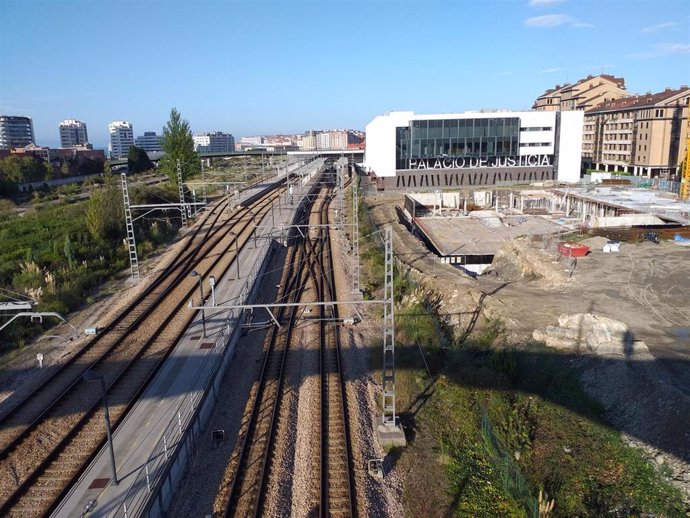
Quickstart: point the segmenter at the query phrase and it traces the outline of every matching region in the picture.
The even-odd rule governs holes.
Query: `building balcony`
[[[630,165],[630,161],[624,161],[608,159],[604,159],[600,161],[602,162],[600,163],[607,165],[620,165],[625,166]]]

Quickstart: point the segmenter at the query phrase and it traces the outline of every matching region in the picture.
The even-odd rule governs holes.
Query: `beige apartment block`
[[[685,122],[688,115],[688,104],[690,100],[690,88],[683,86],[679,89],[668,88],[662,92],[652,93],[605,102],[586,111],[584,120],[582,154],[585,167],[611,172],[622,172],[649,177],[678,175],[685,152],[687,128]]]
[[[558,85],[554,88],[548,90],[536,99],[532,109],[539,111],[578,110],[587,110],[604,102],[632,96],[625,88],[625,83],[624,79],[605,74],[595,76],[589,76],[572,84]]]

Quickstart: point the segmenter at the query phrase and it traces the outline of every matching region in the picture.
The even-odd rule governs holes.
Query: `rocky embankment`
[[[615,427],[623,432],[626,442],[642,449],[654,463],[670,472],[672,481],[682,490],[690,502],[690,416],[690,397],[670,384],[668,374],[663,366],[653,356],[644,342],[635,340],[626,323],[598,315],[588,314],[560,315],[557,325],[549,326],[543,330],[535,330],[533,334],[534,339],[560,351],[581,355],[581,361],[577,362],[581,380],[587,393],[603,405],[608,419]]]

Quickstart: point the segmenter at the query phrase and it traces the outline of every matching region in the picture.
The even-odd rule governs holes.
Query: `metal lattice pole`
[[[207,202],[207,192],[205,180],[205,174],[204,161],[205,160],[201,159],[201,169],[202,185],[203,201],[205,205]]]
[[[384,312],[383,329],[384,333],[383,350],[383,369],[382,374],[383,390],[382,405],[383,409],[382,424],[387,427],[396,427],[396,402],[395,379],[394,346],[394,308],[393,275],[393,254],[392,231],[391,227],[386,227],[384,244],[385,250],[385,273],[384,296]]]
[[[187,226],[187,215],[184,194],[182,178],[182,173],[181,162],[178,158],[177,163],[177,173],[178,185],[180,201],[180,205],[182,224],[183,228]]]
[[[353,256],[354,261],[353,284],[353,292],[358,292],[360,289],[360,266],[359,243],[359,208],[358,181],[358,177],[355,173],[352,184],[352,221],[353,225],[352,230]]]
[[[338,197],[338,205],[339,223],[343,223],[344,219],[344,195],[343,191],[344,183],[344,178],[342,160],[338,163],[337,168]]]
[[[127,179],[125,173],[121,173],[121,180],[124,204],[124,208],[126,223],[127,240],[129,252],[130,263],[132,278],[135,279],[139,279],[140,275],[138,261],[132,215],[130,205],[130,201],[128,193]]]

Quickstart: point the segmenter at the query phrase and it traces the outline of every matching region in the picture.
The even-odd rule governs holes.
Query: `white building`
[[[86,124],[80,120],[68,119],[59,123],[60,145],[61,148],[72,148],[82,146],[86,146],[88,143],[88,137]]]
[[[496,111],[419,115],[409,112],[393,112],[376,118],[366,126],[365,169],[376,176],[380,188],[435,188],[514,183],[528,183],[532,181],[556,180],[564,182],[577,182],[580,177],[580,158],[582,139],[583,111],[548,112],[542,111],[520,112]]]
[[[162,152],[162,148],[161,144],[162,140],[162,135],[157,135],[156,132],[144,132],[144,136],[136,136],[135,143],[136,147],[144,149],[148,153],[158,153]]]
[[[109,124],[109,130],[110,142],[108,148],[110,158],[126,158],[130,148],[134,143],[133,129],[132,124],[126,121],[114,121]]]
[[[264,143],[264,137],[260,136],[251,136],[247,137],[243,137],[239,140],[241,144],[254,145],[256,146],[261,145]]]
[[[214,153],[235,152],[235,143],[233,135],[220,132],[208,132],[195,135],[193,136],[194,144],[194,150],[197,152]]]
[[[321,132],[316,135],[316,142],[318,150],[327,150],[331,149],[331,132]]]

